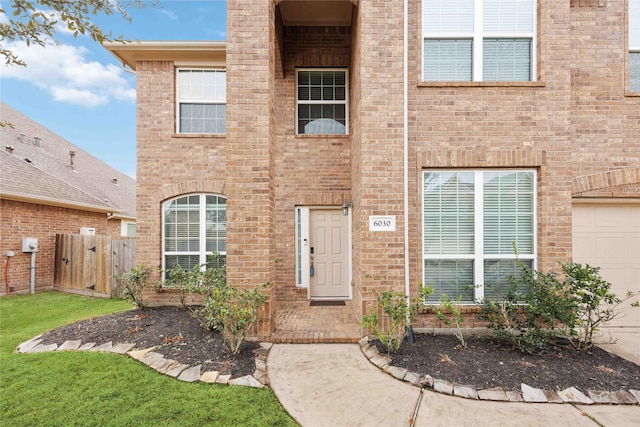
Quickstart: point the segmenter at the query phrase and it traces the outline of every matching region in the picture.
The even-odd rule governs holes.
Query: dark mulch
[[[520,390],[521,382],[533,387],[551,390],[560,390],[573,386],[583,391],[598,390],[640,389],[640,366],[595,347],[588,351],[578,352],[563,348],[541,355],[528,355],[502,345],[489,337],[469,336],[467,348],[460,348],[456,337],[446,334],[417,334],[415,343],[411,344],[404,341],[398,353],[392,355],[393,364],[411,371],[456,383],[474,386],[478,389],[501,387],[507,390]],[[253,350],[259,346],[254,342],[244,342],[240,354],[234,355],[224,348],[222,337],[218,332],[204,330],[197,319],[191,315],[191,311],[175,307],[157,307],[139,311],[129,311],[77,322],[43,334],[44,344],[61,344],[68,340],[80,340],[84,343],[135,343],[138,350],[156,346],[155,351],[170,359],[192,366],[203,364],[203,371],[214,370],[237,377],[253,374],[255,369]],[[377,343],[381,354],[386,351]]]
[[[490,336],[466,336],[467,348],[462,348],[457,338],[449,334],[416,334],[414,343],[403,342],[398,352],[391,355],[394,366],[405,368],[410,371],[459,384],[475,386],[478,390],[488,388],[501,387],[507,390],[520,391],[522,382],[536,388],[559,391],[573,386],[584,392],[588,390],[616,390],[640,389],[640,366],[597,347],[593,347],[586,351],[578,351],[565,347],[558,347],[544,354],[534,355],[523,353],[499,342]],[[387,353],[380,342],[376,340],[375,344],[381,353]]]
[[[102,344],[110,341],[115,343],[136,343],[135,349],[143,349],[157,347],[153,350],[168,359],[172,359],[191,366],[202,365],[202,372],[214,370],[224,374],[230,374],[235,378],[252,374],[255,370],[255,358],[252,351],[260,346],[255,342],[243,342],[240,354],[231,354],[223,345],[223,338],[219,332],[204,330],[189,309],[165,306],[124,312],[77,322],[58,328],[43,335],[43,344],[55,343],[59,345],[68,340],[80,340],[84,343]]]

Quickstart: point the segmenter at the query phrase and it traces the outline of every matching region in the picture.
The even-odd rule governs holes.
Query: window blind
[[[457,299],[460,295],[462,302],[470,303],[474,301],[473,260],[425,260],[424,264],[425,276],[425,285],[434,287],[434,291],[426,301],[438,302],[440,298],[444,293],[453,300]]]
[[[433,39],[424,40],[424,70],[423,81],[468,81],[472,80],[472,39],[458,40],[447,39],[443,40]]]
[[[221,70],[178,70],[178,78],[179,100],[190,100],[221,102],[226,102],[226,73]]]
[[[629,0],[629,15],[628,19],[629,35],[629,46],[630,50],[636,51],[640,51],[640,0]]]
[[[510,255],[514,253],[513,242],[517,245],[518,252],[533,254],[534,223],[533,212],[533,174],[529,172],[486,172],[484,176],[483,205],[484,253],[491,254]]]
[[[483,81],[531,81],[531,39],[483,39]]]
[[[485,33],[533,33],[534,13],[534,0],[484,0],[483,5],[483,24]]]
[[[633,91],[640,91],[640,52],[637,53],[633,52],[629,54],[629,89]]]
[[[450,33],[473,32],[474,28],[474,0],[423,0],[423,33]]]
[[[437,301],[443,293],[454,299],[461,295],[464,302],[471,302],[484,296],[492,298],[499,293],[504,293],[511,285],[508,278],[520,274],[519,259],[530,267],[534,265],[536,216],[535,209],[535,188],[536,174],[534,170],[486,170],[482,171],[423,171],[423,252],[424,272],[423,283],[434,287],[435,292],[429,301]],[[518,259],[514,253],[514,242],[518,251]]]
[[[200,264],[198,255],[165,255],[165,271],[171,270],[179,266],[186,271],[192,269]]]
[[[203,266],[208,262],[207,255],[218,251],[222,256],[220,262],[224,263],[226,251],[226,199],[221,196],[202,194],[196,194],[177,198],[167,202],[163,206],[163,230],[164,266],[165,272],[179,265],[184,269],[190,269],[196,266]],[[208,269],[213,267],[207,264]]]
[[[182,133],[221,134],[226,133],[226,74],[225,70],[195,69],[178,69],[177,74],[177,93],[178,109],[177,132]]]
[[[434,172],[424,174],[424,254],[473,254],[474,250],[474,184],[473,173],[463,172],[456,172],[446,173]]]
[[[512,285],[510,278],[518,279],[522,277],[522,271],[516,260],[508,260],[503,259],[499,260],[484,260],[484,298],[491,301],[504,299],[507,295],[508,290]],[[527,292],[526,285],[519,285],[516,289],[519,293],[523,293]],[[522,262],[526,267],[532,268],[532,260],[523,260]]]
[[[226,199],[217,196],[207,195],[206,198],[206,251],[222,253],[226,252]]]
[[[226,104],[198,104],[180,103],[180,122],[179,131],[182,133],[226,133]]]

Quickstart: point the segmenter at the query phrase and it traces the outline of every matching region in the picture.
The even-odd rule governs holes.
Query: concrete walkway
[[[434,426],[599,426],[613,427],[640,426],[640,406],[618,405],[600,405],[544,404],[478,401],[444,395],[415,387],[394,378],[378,369],[365,358],[357,344],[276,344],[271,348],[268,358],[268,373],[271,387],[282,404],[292,417],[304,427],[327,426]]]

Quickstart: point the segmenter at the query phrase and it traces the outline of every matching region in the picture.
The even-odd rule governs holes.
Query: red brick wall
[[[626,91],[627,84],[628,50],[625,36],[629,33],[626,15],[626,0],[600,0],[602,7],[571,7],[571,50],[573,54],[571,63],[572,87],[571,99],[572,111],[571,119],[573,174],[573,194],[577,197],[627,197],[640,198],[640,94]]]
[[[275,7],[272,1],[235,0],[227,2],[227,154],[226,172],[228,178],[227,279],[232,286],[253,287],[275,280],[275,258],[274,209],[275,199],[274,116],[275,61],[277,41],[275,23]],[[275,301],[270,301],[261,321],[260,330],[268,329],[274,325]]]
[[[275,234],[280,237],[276,240],[276,256],[279,261],[276,265],[277,298],[281,300],[307,300],[307,290],[295,288],[295,237],[294,208],[301,205],[312,206],[332,205],[337,206],[350,199],[351,175],[350,167],[351,141],[349,136],[322,137],[295,134],[295,96],[296,68],[315,67],[350,67],[351,29],[347,27],[285,27],[284,32],[284,77],[275,79],[275,101],[275,180],[277,184],[275,191]]]
[[[299,205],[339,205],[345,200],[353,200],[353,294],[358,306],[368,307],[380,288],[404,291],[404,229],[402,179],[403,28],[401,0],[375,0],[357,3],[352,28],[281,27],[273,1],[228,0],[227,91],[227,133],[225,137],[187,137],[175,135],[174,65],[169,62],[138,63],[138,260],[154,266],[161,262],[161,204],[165,199],[192,192],[211,192],[228,196],[229,280],[233,285],[245,286],[274,281],[276,300],[306,299],[306,290],[295,289],[294,263],[294,206]],[[414,294],[422,277],[421,172],[428,168],[530,168],[538,170],[538,268],[554,268],[557,261],[572,258],[571,196],[640,197],[639,96],[623,91],[626,62],[624,0],[610,0],[583,7],[573,1],[540,0],[537,20],[536,81],[526,83],[428,84],[421,82],[421,0],[409,0],[409,235],[410,281]],[[350,135],[327,138],[295,135],[295,67],[350,67]],[[369,215],[396,215],[397,232],[381,234],[368,232]],[[155,304],[175,299],[169,294],[155,294]],[[271,319],[276,306],[274,300],[266,317]]]
[[[30,275],[31,253],[22,253],[22,238],[27,237],[33,237],[38,239],[38,250],[36,256],[35,289],[39,291],[53,288],[54,282],[55,242],[55,234],[78,234],[81,227],[87,227],[96,228],[96,235],[108,235],[116,238],[121,236],[121,220],[107,220],[106,214],[23,202],[12,201],[2,199],[0,203],[0,255],[2,270],[0,288],[0,294],[4,295],[6,291],[7,276],[9,286],[17,293],[29,292],[31,283]],[[7,258],[9,261],[9,267],[8,276],[5,275]],[[14,252],[14,256],[9,259],[6,255],[8,251]]]
[[[354,178],[354,202],[355,206],[354,231],[357,236],[358,267],[356,285],[362,297],[361,305],[364,311],[369,303],[374,300],[381,290],[404,292],[404,236],[403,151],[403,80],[403,0],[360,2],[358,14],[358,115],[357,156],[352,161],[359,173]],[[394,215],[396,219],[396,232],[369,232],[368,221],[371,215]]]
[[[157,279],[162,263],[162,205],[164,201],[181,195],[193,193],[211,193],[227,196],[226,181],[225,136],[216,136],[176,135],[175,96],[175,68],[173,62],[140,62],[137,68],[137,198],[136,263],[151,266],[157,269]],[[177,295],[170,293],[156,293],[153,289],[148,289],[145,296],[155,305],[177,302]]]
[[[421,173],[424,168],[497,168],[520,167],[538,169],[538,244],[539,266],[544,269],[554,267],[557,261],[571,257],[571,195],[570,94],[571,76],[567,61],[571,56],[569,2],[540,1],[538,14],[537,83],[509,84],[472,83],[464,84],[429,84],[421,82],[421,43],[414,43],[410,49],[409,81],[410,85],[409,127],[410,135],[410,192],[413,196],[410,223],[419,225],[421,221],[420,207]],[[412,283],[419,281],[422,275],[420,232],[412,233],[411,244],[412,268]],[[411,25],[411,40],[421,40],[421,0],[412,0],[410,6]]]

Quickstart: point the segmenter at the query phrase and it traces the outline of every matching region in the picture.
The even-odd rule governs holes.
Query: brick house
[[[14,125],[0,127],[2,143],[0,154],[0,253],[2,259],[2,283],[0,287],[0,294],[29,292],[31,288],[31,253],[23,251],[23,238],[36,238],[38,245],[34,282],[36,292],[54,288],[55,239],[57,234],[80,234],[81,228],[92,229],[96,235],[106,235],[115,238],[135,235],[135,180],[111,167],[7,105],[0,102],[0,121]]]
[[[466,303],[467,326],[476,324],[477,300],[504,286],[516,268],[513,241],[523,262],[545,271],[571,259],[603,266],[603,271],[618,289],[640,289],[640,0],[405,0],[227,0],[227,42],[147,42],[106,45],[121,63],[137,72],[138,182],[138,261],[163,268],[200,264],[211,250],[226,255],[229,283],[240,287],[272,282],[258,335],[277,341],[299,342],[356,340],[363,334],[357,323],[374,304],[379,290],[390,289],[416,296],[420,282],[436,287],[435,301],[443,292]],[[154,304],[175,303],[176,294],[147,292]],[[346,306],[314,309],[308,301],[347,300]],[[432,313],[419,314],[414,326],[438,325]],[[299,320],[297,325],[286,325],[290,315]],[[640,328],[636,317],[625,325]]]

